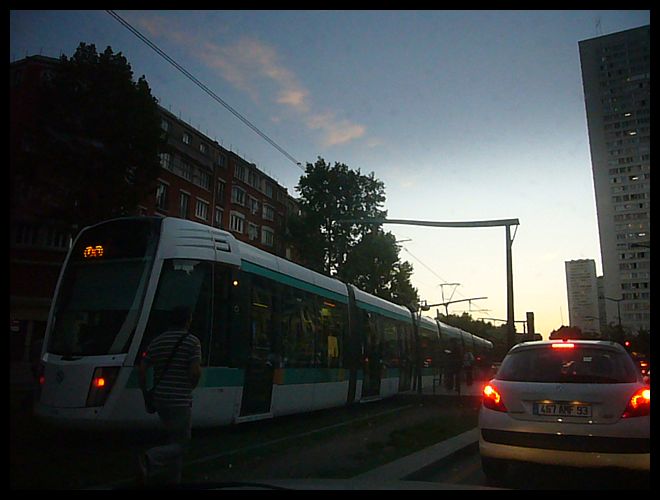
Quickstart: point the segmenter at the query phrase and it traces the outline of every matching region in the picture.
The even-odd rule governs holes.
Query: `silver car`
[[[517,344],[509,351],[495,377],[484,387],[482,404],[479,415],[479,447],[483,471],[491,484],[501,484],[511,461],[580,467],[616,467],[639,470],[650,470],[650,389],[630,356],[619,343],[596,340],[575,340],[571,341],[539,341]]]

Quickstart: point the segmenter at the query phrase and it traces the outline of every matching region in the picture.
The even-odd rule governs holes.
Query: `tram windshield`
[[[160,220],[129,220],[112,221],[89,229],[82,233],[72,250],[57,296],[47,352],[70,357],[123,353],[127,351],[134,332],[156,249],[160,225]]]

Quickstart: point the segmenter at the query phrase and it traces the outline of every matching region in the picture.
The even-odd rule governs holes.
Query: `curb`
[[[459,454],[478,449],[479,432],[477,427],[470,430],[407,456],[353,477],[353,479],[379,479],[386,478],[394,480],[420,480],[431,469],[440,466],[443,462],[451,460]]]

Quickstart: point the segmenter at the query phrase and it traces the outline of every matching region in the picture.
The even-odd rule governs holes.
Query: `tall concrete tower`
[[[607,322],[617,324],[619,311],[622,326],[628,331],[650,330],[650,25],[580,41],[579,48],[599,231]]]

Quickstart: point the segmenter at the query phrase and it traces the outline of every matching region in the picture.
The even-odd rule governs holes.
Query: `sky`
[[[158,103],[220,144],[255,164],[293,194],[305,166],[321,157],[331,164],[339,162],[384,181],[388,219],[452,222],[518,219],[520,224],[511,228],[515,321],[526,320],[526,312],[534,312],[536,331],[544,337],[569,320],[564,262],[579,259],[594,259],[598,275],[602,274],[594,191],[578,47],[578,41],[650,24],[650,10],[558,11],[433,11],[350,11],[255,10],[241,11],[115,11],[119,15],[279,146],[279,151],[172,66],[106,11],[10,11],[10,62],[35,54],[54,57],[71,56],[81,42],[123,53],[131,65],[136,79],[144,74]],[[427,304],[464,300],[448,306],[449,313],[468,311],[476,318],[507,319],[505,228],[440,228],[398,224],[385,224],[400,242],[400,257],[414,265],[413,284]]]

